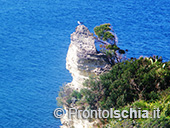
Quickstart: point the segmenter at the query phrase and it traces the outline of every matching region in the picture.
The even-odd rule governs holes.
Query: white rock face
[[[67,84],[67,86],[71,87],[73,89],[79,90],[84,87],[82,83],[83,83],[85,79],[88,79],[89,75],[98,75],[104,72],[109,70],[111,67],[106,57],[103,53],[98,53],[95,46],[95,41],[93,36],[88,29],[88,28],[83,25],[80,25],[76,27],[76,31],[71,34],[71,43],[69,47],[66,59],[66,67],[69,71],[71,74],[73,78],[73,80],[72,82]],[[88,120],[83,119],[79,119],[74,116],[73,117],[72,119],[69,119],[67,113],[61,119],[61,123],[64,124],[60,127],[63,128],[94,128],[94,125],[98,123],[99,122],[96,118],[96,120],[91,122]],[[68,111],[66,106],[64,106],[65,110]]]
[[[88,29],[88,28],[83,25],[80,25],[76,27],[76,31],[71,34],[71,43],[68,50],[66,61],[66,67],[70,72],[72,74],[73,80],[71,84],[74,89],[80,90],[83,87],[82,83],[85,82],[83,81],[89,77],[89,75],[98,75],[106,71],[110,68],[110,66],[107,59],[104,54],[100,53],[97,53],[97,51],[94,43],[95,41],[93,36]]]

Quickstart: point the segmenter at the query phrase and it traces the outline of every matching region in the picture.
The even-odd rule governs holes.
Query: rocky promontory
[[[71,35],[71,43],[68,50],[66,61],[66,67],[69,71],[71,74],[73,78],[73,80],[71,84],[72,87],[79,90],[79,89],[83,87],[82,82],[90,76],[88,75],[98,75],[110,69],[110,67],[109,62],[107,58],[103,53],[99,53],[96,49],[95,44],[95,40],[92,33],[91,34],[87,27],[83,25],[79,25],[78,27],[77,25],[75,32],[74,31]]]
[[[86,26],[82,25],[78,25],[76,28],[75,33],[74,31],[71,35],[71,42],[68,51],[66,59],[66,67],[69,71],[71,74],[73,78],[72,82],[67,84],[67,86],[74,90],[78,90],[78,91],[83,88],[83,82],[87,79],[88,79],[90,75],[95,76],[97,76],[109,70],[111,67],[107,58],[105,55],[105,54],[98,52],[95,45],[95,40],[93,34],[91,33],[90,32]],[[70,119],[68,119],[67,113],[62,119],[61,117],[61,123],[63,124],[62,128],[72,128],[70,127],[79,128],[89,128],[95,126],[93,125],[97,123],[97,120],[91,122],[88,120],[74,118]],[[66,110],[67,112],[67,108],[65,105],[64,107]]]

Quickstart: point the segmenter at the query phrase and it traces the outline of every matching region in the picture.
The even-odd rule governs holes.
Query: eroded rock
[[[102,53],[98,53],[95,46],[95,40],[92,34],[88,29],[88,28],[83,25],[80,25],[76,27],[76,31],[71,34],[71,43],[68,50],[66,61],[66,67],[70,72],[73,78],[73,80],[71,84],[73,88],[80,90],[83,86],[82,84],[84,81],[86,78],[87,80],[90,75],[98,75],[104,72],[109,70],[110,68],[109,62],[106,56]]]
[[[68,69],[71,74],[73,78],[72,82],[65,85],[71,88],[71,90],[79,90],[84,87],[83,86],[83,82],[87,79],[88,79],[90,75],[94,75],[97,76],[109,70],[110,70],[111,67],[107,58],[103,53],[98,53],[95,46],[95,40],[92,34],[88,29],[88,28],[83,25],[80,25],[76,27],[76,31],[71,34],[71,43],[69,47],[66,59],[66,68]],[[100,122],[96,119],[92,121],[90,121],[87,119],[77,119],[74,115],[72,119],[69,119],[67,113],[61,119],[61,123],[64,124],[60,127],[63,128],[70,128],[74,127],[75,128],[89,128],[96,127],[94,126]],[[68,106],[65,105],[64,107],[67,112],[68,110]],[[72,106],[73,108],[77,108],[81,106]]]

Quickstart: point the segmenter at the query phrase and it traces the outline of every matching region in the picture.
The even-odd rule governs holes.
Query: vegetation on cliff
[[[129,110],[129,108],[141,109],[150,111],[155,108],[159,108],[161,112],[160,114],[160,118],[136,119],[107,119],[101,120],[108,128],[113,127],[164,127],[170,127],[170,61],[166,62],[163,62],[161,57],[156,56],[150,57],[140,57],[139,59],[133,58],[122,61],[122,57],[125,53],[125,51],[119,48],[116,43],[117,43],[116,36],[110,26],[110,24],[104,24],[94,28],[95,33],[97,37],[94,38],[98,41],[102,43],[101,47],[101,51],[107,55],[113,68],[110,71],[101,75],[97,77],[89,77],[89,79],[84,82],[84,88],[79,91],[73,90],[66,86],[62,88],[59,94],[58,101],[62,104],[69,106],[67,107],[79,106],[79,108],[84,109],[98,110],[99,108],[103,109],[108,110],[112,108],[120,110]]]
[[[152,101],[138,100],[134,102],[131,104],[129,104],[126,106],[119,108],[121,110],[129,110],[129,108],[132,108],[137,110],[138,108],[142,108],[143,110],[147,110],[151,112],[150,114],[149,112],[149,117],[152,117],[152,113],[154,109],[155,108],[159,108],[160,112],[160,118],[155,118],[141,119],[143,118],[137,119],[109,119],[109,122],[105,128],[127,128],[131,127],[144,128],[169,128],[170,126],[170,88],[167,89],[158,93],[159,95],[157,100]]]
[[[170,126],[170,88],[167,89],[158,93],[159,94],[158,99],[153,101],[139,100],[136,101],[131,104],[126,105],[126,106],[118,108],[121,110],[125,110],[129,111],[129,108],[132,108],[137,110],[138,108],[142,108],[143,110],[147,110],[151,113],[149,113],[149,117],[152,117],[152,112],[153,112],[154,108],[159,108],[160,112],[160,118],[149,118],[141,119],[143,118],[137,119],[109,119],[106,127],[104,128],[128,128],[132,127],[143,128],[169,128]]]
[[[114,32],[110,23],[105,23],[107,24],[103,24],[99,26],[96,26],[94,29],[94,31],[96,36],[93,37],[96,39],[96,42],[100,42],[101,52],[105,53],[109,60],[111,65],[115,65],[113,64],[120,62],[124,59],[124,55],[127,50],[120,49],[117,44],[118,40],[116,34]]]
[[[154,119],[122,119],[124,120],[112,119],[104,120],[105,124],[106,122],[109,127],[126,127],[130,126],[147,127],[166,127],[170,126],[170,61],[163,63],[162,60],[156,57],[144,58],[142,57],[138,59],[131,59],[124,62],[119,63],[113,66],[113,67],[109,72],[102,75],[98,78],[93,77],[85,81],[84,85],[86,88],[80,90],[80,94],[78,91],[75,96],[76,97],[81,94],[77,100],[76,104],[84,108],[88,109],[97,110],[100,108],[104,110],[108,110],[111,108],[123,110],[129,110],[129,108],[136,108],[134,109],[142,108],[143,110],[147,110],[151,111],[155,108],[159,108],[161,112],[160,118]]]
[[[91,109],[96,109],[100,108],[104,109],[108,109],[113,107],[116,108],[124,106],[139,99],[149,101],[147,100],[153,101],[157,99],[158,97],[158,93],[162,90],[164,90],[170,86],[170,62],[162,63],[161,59],[155,58],[144,58],[142,57],[138,59],[131,59],[117,64],[113,66],[113,67],[109,72],[102,75],[98,78],[91,78],[84,83],[85,88],[80,91],[83,96],[85,97],[86,103],[88,103]]]
[[[123,110],[129,110],[130,107],[136,108],[141,108],[144,110],[152,110],[155,108],[159,108],[161,111],[161,118],[155,119],[122,119],[124,120],[113,119],[103,120],[110,127],[118,127],[131,126],[132,124],[136,126],[142,127],[144,126],[149,127],[156,126],[154,127],[160,126],[165,127],[170,126],[170,87],[170,71],[170,61],[163,63],[161,58],[156,57],[144,58],[142,57],[138,59],[130,59],[126,61],[117,64],[113,66],[111,70],[107,73],[103,74],[98,78],[90,77],[90,79],[85,81],[84,86],[85,88],[80,90],[80,92],[74,91],[68,95],[65,100],[68,106],[76,105],[81,107],[81,109],[89,109],[96,110],[99,108],[106,110],[112,108]],[[76,99],[73,104],[74,97]]]

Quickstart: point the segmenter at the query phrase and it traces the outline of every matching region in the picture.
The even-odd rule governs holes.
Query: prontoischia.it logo
[[[125,110],[119,111],[121,110],[115,110],[112,108],[109,109],[111,110],[101,110],[100,108],[97,110],[81,110],[74,108],[68,108],[65,112],[65,110],[61,108],[58,108],[54,110],[54,116],[57,118],[62,118],[65,114],[70,120],[72,116],[74,116],[78,118],[78,119],[82,118],[86,119],[93,118],[97,118],[95,119],[100,118],[98,119],[104,118],[160,118],[160,112],[159,108],[153,110],[152,112],[152,116],[150,117],[149,116],[149,111],[147,110],[141,110],[141,108],[136,109],[130,108],[129,111]]]

